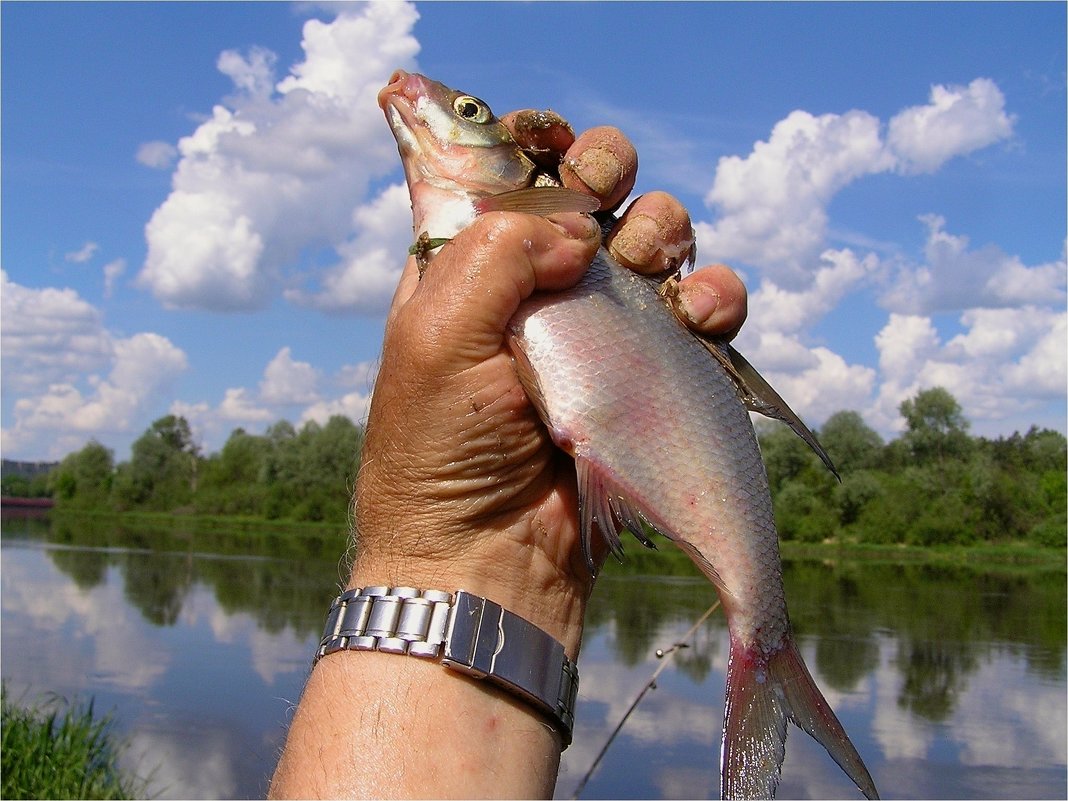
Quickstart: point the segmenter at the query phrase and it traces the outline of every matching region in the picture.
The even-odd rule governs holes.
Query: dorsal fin
[[[841,481],[839,474],[828,454],[811,431],[774,389],[738,351],[728,344],[698,336],[698,338],[726,370],[735,383],[741,399],[748,409],[786,423],[819,457],[836,478]]]

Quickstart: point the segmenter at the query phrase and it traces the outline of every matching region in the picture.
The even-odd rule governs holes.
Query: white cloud
[[[87,241],[79,250],[66,253],[64,257],[66,261],[76,263],[84,263],[90,260],[99,248],[97,242]]]
[[[868,406],[877,373],[869,367],[849,364],[840,356],[824,346],[814,346],[808,341],[808,331],[849,294],[857,291],[878,274],[881,265],[874,253],[859,258],[852,250],[824,251],[807,288],[789,291],[766,277],[749,298],[750,319],[738,337],[737,346],[789,403],[792,409],[814,426],[839,409],[862,409]]]
[[[221,53],[217,61],[218,70],[229,77],[241,94],[234,100],[235,104],[241,104],[245,99],[242,95],[252,100],[268,100],[274,89],[274,70],[277,58],[272,51],[254,45],[249,51],[247,59],[243,57],[236,51],[228,50]]]
[[[268,424],[283,417],[262,405],[246,388],[232,387],[224,390],[222,400],[215,406],[203,401],[192,403],[176,400],[169,406],[169,413],[186,419],[192,429],[195,440],[205,453],[216,451],[223,446],[228,435],[236,428],[254,429]]]
[[[419,45],[410,33],[418,14],[408,3],[370,3],[353,10],[345,8],[330,23],[312,19],[304,25],[304,60],[290,68],[290,74],[275,85],[275,55],[257,47],[245,55],[226,50],[218,60],[218,68],[234,82],[235,93],[213,109],[211,117],[178,143],[180,158],[172,179],[173,190],[146,225],[148,254],[138,282],[168,306],[222,310],[259,308],[266,304],[296,267],[303,250],[339,246],[354,238],[352,211],[362,204],[370,181],[396,167],[395,147],[376,103],[376,93],[396,66],[410,66]],[[384,254],[370,246],[367,269],[375,275],[390,266]],[[372,293],[378,311],[385,302],[380,293]],[[367,246],[367,238],[356,231],[354,239]]]
[[[901,402],[925,388],[942,385],[960,402],[966,417],[972,420],[999,420],[1036,406],[1045,399],[1063,398],[1068,381],[1068,314],[1061,310],[1029,306],[1016,309],[974,309],[964,312],[958,320],[966,331],[944,343],[930,317],[893,314],[875,339],[880,355],[880,390],[867,415],[869,422],[884,431],[900,431],[903,424],[896,410]]]
[[[977,78],[967,87],[933,87],[928,105],[908,108],[891,118],[885,138],[879,118],[860,110],[818,116],[798,109],[776,124],[767,140],[757,142],[748,157],[731,156],[720,158],[714,182],[705,200],[721,214],[714,223],[698,222],[696,228],[703,252],[713,254],[715,259],[752,264],[763,268],[769,277],[792,288],[804,282],[810,264],[823,245],[827,227],[827,208],[835,193],[865,175],[895,170],[904,174],[933,171],[950,158],[974,151],[1012,135],[1013,120],[1004,111],[1004,97],[992,81]]]
[[[156,169],[171,169],[178,155],[178,149],[173,145],[165,141],[155,140],[140,144],[136,154],[136,160],[143,165]]]
[[[346,387],[362,388],[369,393],[377,374],[378,365],[377,361],[371,361],[361,362],[355,365],[347,365],[340,369],[336,377],[336,381],[339,386]]]
[[[238,423],[254,422],[263,423],[272,421],[276,418],[269,410],[256,405],[255,401],[248,397],[248,391],[243,388],[230,388],[225,391],[223,400],[220,404],[218,412],[221,419]]]
[[[260,384],[260,396],[265,403],[280,405],[311,404],[319,399],[315,388],[318,382],[318,372],[309,362],[299,362],[292,359],[290,347],[282,348],[267,366],[264,372],[264,377]]]
[[[3,381],[5,392],[14,391],[19,396],[12,406],[14,423],[3,429],[3,449],[10,453],[28,452],[36,458],[44,448],[50,457],[60,457],[84,444],[85,440],[102,432],[128,432],[139,424],[155,399],[168,388],[176,376],[188,367],[185,353],[162,335],[146,332],[118,338],[105,328],[100,313],[71,289],[32,289],[9,281],[2,272]]]
[[[752,327],[755,332],[762,333],[766,331],[795,332],[815,323],[836,306],[849,293],[857,290],[881,268],[878,258],[872,253],[860,258],[851,249],[825,251],[813,269],[809,285],[801,290],[786,290],[767,277],[750,296],[750,307],[753,313]]]
[[[111,371],[105,379],[95,374],[86,377],[91,389],[87,395],[71,383],[52,383],[44,393],[20,398],[15,404],[15,431],[56,432],[82,432],[88,434],[104,431],[118,432],[130,431],[150,400],[170,383],[176,374],[188,368],[185,354],[162,336],[152,333],[141,333],[127,339],[114,339]]]
[[[891,288],[884,293],[880,302],[890,310],[907,313],[924,313],[980,307],[1009,307],[1024,304],[1063,305],[1065,301],[1066,275],[1068,268],[1063,258],[1057,262],[1028,267],[1017,256],[1009,255],[993,244],[970,250],[968,237],[948,233],[945,229],[945,218],[931,213],[920,218],[929,230],[924,250],[926,264],[919,266],[908,264],[899,265]]]
[[[795,111],[775,125],[768,140],[757,142],[748,157],[729,156],[719,159],[715,180],[706,200],[722,212],[714,224],[698,223],[698,237],[703,251],[719,259],[740,261],[774,269],[771,276],[792,283],[801,278],[807,261],[822,247],[827,223],[826,207],[834,194],[860,176],[891,169],[894,162],[883,146],[878,119],[863,111],[816,116],[804,111]]]
[[[344,415],[360,424],[366,419],[376,365],[371,362],[343,366],[336,375],[324,379],[320,371],[307,362],[294,358],[290,346],[284,346],[266,365],[256,391],[241,386],[226,388],[221,401],[215,406],[205,402],[174,401],[169,412],[186,418],[206,452],[221,448],[226,437],[236,427],[255,430],[280,419],[296,419],[298,426],[312,420],[324,425],[332,415]]]
[[[361,311],[370,312],[387,308],[396,287],[413,237],[409,194],[405,184],[389,186],[369,203],[357,209],[353,215],[354,236],[337,248],[342,261],[325,272],[321,279],[322,291],[286,290],[285,297],[293,302],[331,312]]]
[[[991,80],[980,78],[965,86],[934,86],[926,104],[903,109],[885,125],[865,111],[820,115],[796,110],[775,125],[767,140],[756,143],[749,155],[721,158],[707,202],[721,213],[714,222],[695,224],[702,251],[722,260],[759,267],[760,283],[750,297],[750,320],[739,335],[738,346],[801,415],[815,425],[840,408],[860,409],[869,423],[887,435],[900,430],[899,403],[924,388],[941,384],[954,394],[971,420],[1006,420],[1049,399],[1063,399],[1065,392],[1064,310],[1067,271],[1064,259],[1031,266],[994,245],[972,247],[967,237],[947,232],[945,218],[933,213],[921,218],[928,232],[920,265],[898,255],[888,260],[850,250],[825,250],[829,204],[837,192],[865,175],[891,171],[906,175],[934,171],[950,158],[972,152],[1013,135],[1014,118],[1005,111],[1005,97]],[[879,369],[847,362],[812,335],[816,325],[852,293],[874,288],[889,316],[874,343],[879,354]],[[965,332],[945,342],[931,314],[955,310]]]
[[[300,418],[302,424],[309,421],[314,421],[322,425],[326,423],[330,417],[337,415],[345,416],[360,424],[365,423],[370,403],[370,395],[359,392],[351,392],[333,400],[316,402],[305,409]]]
[[[126,266],[126,259],[119,258],[108,263],[103,267],[103,271],[105,280],[104,294],[106,298],[111,298],[115,284],[120,276],[125,272]]]
[[[889,121],[886,146],[896,156],[899,170],[904,173],[933,172],[952,157],[969,153],[1011,136],[1015,118],[1005,112],[1005,99],[996,84],[989,79],[977,78],[966,87],[932,86],[928,105],[905,109]]]
[[[769,372],[766,376],[797,414],[812,424],[820,423],[836,411],[846,409],[854,410],[867,408],[876,382],[876,371],[868,366],[847,363],[841,356],[825,347],[814,347],[810,352],[815,359],[815,364],[806,364],[804,369],[787,374]]]
[[[1053,398],[1062,398],[1068,385],[1068,314],[1063,313],[1041,312],[1034,314],[1027,308],[1018,310],[1021,315],[1028,318],[1025,324],[1032,325],[1037,324],[1040,333],[1026,353],[1005,369],[1005,385],[1025,397],[1038,395]]]
[[[811,332],[817,323],[849,295],[883,276],[887,269],[872,253],[860,260],[850,250],[825,252],[806,289],[791,292],[766,278],[750,298],[750,318],[736,345],[778,390],[796,412],[814,426],[839,409],[858,409],[870,424],[887,436],[901,431],[903,424],[897,409],[902,401],[929,387],[944,386],[961,404],[966,417],[974,422],[1015,421],[1028,410],[1064,398],[1068,381],[1068,334],[1064,304],[1064,267],[1056,264],[1030,268],[995,248],[968,251],[966,238],[946,235],[941,220],[932,218],[927,267],[896,264],[896,286],[882,297],[891,311],[874,341],[878,356],[878,369],[849,362],[815,340]],[[990,288],[1007,276],[1039,291],[1033,303],[1012,303]],[[944,337],[928,313],[907,313],[893,309],[926,310],[955,307],[962,333]]]
[[[100,369],[112,358],[114,342],[103,326],[100,313],[73,290],[52,288],[34,289],[10,281],[6,272],[0,271],[0,335],[3,341],[2,377],[5,390],[21,394],[38,392],[55,383],[70,383],[86,372]]]
[[[879,351],[879,362],[881,371],[885,374],[893,376],[904,376],[914,370],[917,361],[929,358],[939,346],[939,336],[930,318],[916,316],[891,314],[887,323],[876,337],[875,341]]]

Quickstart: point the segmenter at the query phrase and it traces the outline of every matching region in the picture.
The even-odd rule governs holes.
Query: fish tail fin
[[[788,721],[792,721],[818,741],[858,787],[867,799],[878,799],[876,787],[858,752],[812,678],[792,639],[788,639],[785,646],[769,658],[732,640],[727,679],[723,742],[721,757],[721,792],[724,799],[747,798],[774,798],[784,757]]]

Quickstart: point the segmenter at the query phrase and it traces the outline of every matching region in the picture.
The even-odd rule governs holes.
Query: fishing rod
[[[680,648],[689,647],[687,642],[722,603],[717,599],[693,625],[680,640],[667,649],[657,649],[655,653],[658,659],[663,660],[634,700],[599,752],[597,756],[571,796],[572,801],[577,801],[587,783],[597,768],[612,743],[631,715],[648,691],[655,688],[657,679],[670,662],[664,658]]]

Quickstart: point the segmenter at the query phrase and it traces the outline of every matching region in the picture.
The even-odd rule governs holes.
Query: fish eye
[[[453,107],[456,114],[462,118],[478,124],[483,124],[489,122],[493,116],[491,110],[485,102],[472,96],[463,95],[456,98],[453,102]]]

